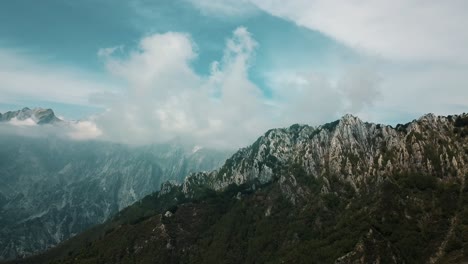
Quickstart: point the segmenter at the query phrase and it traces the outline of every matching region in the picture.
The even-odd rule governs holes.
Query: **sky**
[[[335,120],[348,112],[366,121],[390,124],[406,123],[426,113],[451,114],[468,112],[468,30],[468,18],[464,13],[468,6],[467,1],[405,0],[289,0],[106,0],[16,0],[0,2],[0,112],[27,107],[52,108],[61,118],[80,121],[71,137],[77,139],[100,139],[132,144],[146,144],[179,138],[197,145],[224,148],[235,148],[248,145],[268,129],[300,123],[316,125]]]

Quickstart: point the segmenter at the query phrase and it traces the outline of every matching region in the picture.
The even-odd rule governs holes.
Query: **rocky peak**
[[[339,121],[341,122],[339,123],[347,123],[351,124],[356,123],[362,123],[362,121],[357,117],[351,114],[346,114],[342,116]]]
[[[45,124],[51,124],[63,121],[56,117],[54,111],[51,109],[37,108],[31,109],[26,107],[22,109],[15,111],[9,111],[3,114],[0,114],[0,121],[7,122],[11,121],[12,119],[16,119],[22,121],[29,119],[32,119],[35,123],[40,125]]]
[[[205,185],[213,189],[222,189],[233,183],[237,185],[250,182],[266,183],[275,178],[281,177],[287,165],[293,163],[302,167],[306,173],[318,178],[332,175],[350,183],[357,190],[366,186],[371,182],[380,181],[388,174],[414,170],[435,175],[445,175],[449,177],[458,177],[467,171],[463,149],[466,144],[466,137],[459,140],[453,140],[454,126],[457,116],[451,118],[429,114],[407,124],[396,127],[367,123],[354,116],[348,114],[336,121],[315,128],[307,125],[294,125],[288,128],[272,129],[259,138],[254,144],[237,152],[226,163],[219,171],[194,175],[192,180],[189,176],[183,189],[189,192],[191,183]]]

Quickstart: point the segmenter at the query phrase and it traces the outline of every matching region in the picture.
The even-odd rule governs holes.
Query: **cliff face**
[[[249,147],[239,150],[217,171],[192,173],[182,184],[165,183],[160,191],[123,210],[119,215],[99,228],[101,232],[94,230],[82,234],[53,250],[23,262],[40,263],[53,259],[68,263],[87,263],[95,261],[106,263],[152,263],[156,262],[177,263],[449,263],[466,261],[468,257],[468,189],[465,184],[468,173],[468,115],[436,116],[429,114],[407,124],[395,127],[366,123],[350,115],[334,122],[317,127],[294,125],[288,128],[270,130]]]

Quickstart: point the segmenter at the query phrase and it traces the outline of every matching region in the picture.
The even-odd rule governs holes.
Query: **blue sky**
[[[0,93],[0,112],[26,106],[52,108],[65,119],[82,119],[94,123],[100,137],[121,141],[126,138],[141,138],[143,143],[190,135],[194,141],[213,145],[222,144],[211,139],[224,136],[233,138],[236,146],[245,144],[269,128],[299,123],[318,124],[337,118],[346,113],[353,113],[368,121],[391,123],[406,122],[428,112],[443,114],[462,112],[468,109],[467,74],[468,55],[464,48],[468,38],[462,25],[468,22],[461,10],[466,10],[462,0],[443,4],[438,1],[364,1],[358,4],[353,1],[293,0],[286,3],[278,0],[226,0],[214,1],[176,0],[172,1],[124,0],[47,0],[39,1],[17,0],[0,2]]]
[[[91,1],[47,0],[32,4],[29,0],[2,2],[0,31],[2,36],[1,41],[3,47],[23,50],[40,57],[47,57],[51,63],[66,64],[96,72],[103,72],[102,63],[96,55],[99,48],[121,45],[128,47],[134,47],[142,36],[171,31],[189,33],[198,47],[198,59],[194,61],[194,68],[203,75],[208,73],[210,63],[222,56],[225,40],[235,28],[241,25],[247,27],[262,47],[258,52],[256,66],[263,67],[269,65],[276,67],[295,65],[312,64],[318,65],[329,62],[325,58],[334,52],[333,56],[352,57],[352,50],[346,50],[345,47],[316,31],[312,31],[285,20],[271,16],[267,13],[259,11],[253,15],[229,18],[205,16],[187,1],[124,1],[120,0],[114,1],[107,0]],[[284,50],[284,39],[290,41],[288,50]]]

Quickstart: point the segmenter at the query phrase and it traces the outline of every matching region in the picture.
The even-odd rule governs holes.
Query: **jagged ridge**
[[[339,120],[315,128],[305,125],[294,125],[288,128],[270,130],[261,137],[251,146],[240,150],[230,158],[220,170],[207,173],[199,173],[189,176],[184,183],[184,192],[190,193],[191,184],[203,185],[214,190],[221,190],[231,184],[240,184],[252,181],[263,183],[269,182],[280,172],[282,167],[292,162],[298,164],[304,168],[308,174],[318,177],[330,175],[336,175],[348,182],[357,190],[372,182],[381,182],[385,175],[409,171],[413,171],[447,177],[454,177],[464,175],[466,168],[464,159],[466,146],[463,141],[453,137],[457,132],[463,139],[466,128],[462,120],[467,120],[467,114],[444,117],[428,114],[406,125],[398,125],[394,128],[390,126],[367,123],[351,115],[346,115]],[[327,182],[324,190],[330,187]]]

